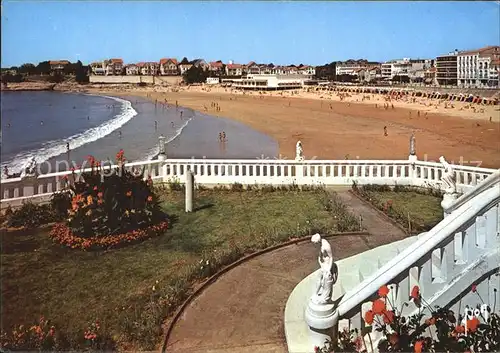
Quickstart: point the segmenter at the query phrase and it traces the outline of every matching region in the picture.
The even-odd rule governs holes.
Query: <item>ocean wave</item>
[[[179,128],[175,130],[175,132],[172,136],[167,138],[166,143],[166,144],[170,143],[175,140],[178,136],[180,136],[185,127],[186,127],[193,118],[195,116],[192,116],[183,123]],[[159,153],[159,145],[157,144],[154,148],[150,149],[146,154],[143,159],[150,160],[151,160],[157,157]],[[168,149],[167,151],[167,157],[168,155]]]
[[[108,96],[99,96],[114,100],[121,103],[121,110],[115,117],[107,121],[96,127],[91,128],[81,133],[76,134],[67,138],[51,141],[44,143],[42,147],[38,149],[19,153],[12,159],[1,164],[1,167],[7,166],[10,173],[15,173],[19,172],[26,167],[34,157],[38,165],[53,157],[66,153],[66,144],[70,143],[71,150],[98,140],[108,135],[121,127],[131,119],[138,114],[132,106],[131,102],[120,98]]]

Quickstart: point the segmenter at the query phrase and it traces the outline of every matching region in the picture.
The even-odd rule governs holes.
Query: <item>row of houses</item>
[[[221,61],[210,62],[208,63],[202,59],[196,59],[188,62],[184,60],[180,63],[174,58],[164,58],[159,60],[159,62],[142,62],[124,65],[123,60],[114,58],[90,64],[92,75],[130,75],[175,76],[183,74],[194,66],[210,72],[211,75],[220,76],[224,75],[229,76],[242,76],[246,74],[266,74],[289,75],[301,74],[310,76],[314,76],[315,72],[315,67],[306,65],[276,66],[272,64],[258,64],[253,61],[247,64],[238,64],[231,61],[225,64]]]
[[[466,88],[478,88],[499,87],[500,57],[500,46],[488,46],[478,49],[463,51],[456,50],[447,54],[439,56],[436,60],[437,82],[441,85],[451,85]]]

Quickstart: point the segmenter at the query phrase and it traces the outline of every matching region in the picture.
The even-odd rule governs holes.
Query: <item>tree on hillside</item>
[[[336,81],[336,62],[331,62],[333,63],[323,65],[321,66],[317,66],[315,72],[315,77],[318,79],[324,79],[332,81]]]
[[[89,67],[87,66],[83,66],[82,62],[79,60],[78,62],[74,64],[75,68],[75,78],[76,82],[81,83],[85,83],[89,82],[88,71],[89,71]]]
[[[197,83],[201,83],[205,82],[209,74],[208,72],[203,70],[203,68],[199,67],[197,67],[193,65],[190,69],[186,71],[183,75],[184,82],[188,84]]]
[[[181,64],[189,64],[189,61],[185,56],[180,63]]]
[[[34,64],[29,63],[25,63],[19,67],[18,72],[21,74],[31,75],[36,74],[36,68]]]
[[[51,69],[49,61],[42,61],[44,62],[40,62],[36,67],[36,72],[41,75],[48,75],[51,73]]]

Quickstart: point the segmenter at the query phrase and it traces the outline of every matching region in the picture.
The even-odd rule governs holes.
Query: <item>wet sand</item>
[[[304,154],[307,159],[407,159],[409,152],[409,137],[415,132],[418,159],[436,162],[441,154],[449,161],[466,165],[479,165],[483,167],[500,167],[500,122],[469,119],[429,112],[418,115],[415,110],[398,107],[386,111],[380,103],[377,108],[372,104],[303,98],[232,94],[220,92],[183,91],[179,92],[156,92],[149,88],[122,93],[145,96],[149,99],[167,100],[203,112],[207,109],[208,114],[229,118],[243,123],[275,139],[279,145],[279,154],[294,159],[296,141],[301,139],[304,149]],[[211,102],[217,102],[221,107],[221,112],[211,108]],[[384,126],[387,126],[388,136],[384,136]]]
[[[191,109],[170,104],[155,103],[142,97],[114,94],[114,96],[129,100],[138,114],[119,129],[96,141],[71,150],[69,154],[61,154],[50,159],[45,163],[41,165],[40,171],[44,173],[65,170],[66,161],[71,161],[71,165],[81,165],[90,154],[98,160],[115,160],[116,154],[120,149],[124,150],[126,158],[130,161],[150,159],[155,157],[158,152],[159,136],[164,135],[166,143],[166,150],[168,158],[200,158],[223,159],[273,158],[278,155],[278,143],[266,135],[236,121],[212,116],[195,111]],[[218,138],[221,131],[226,133],[226,142],[220,142]]]

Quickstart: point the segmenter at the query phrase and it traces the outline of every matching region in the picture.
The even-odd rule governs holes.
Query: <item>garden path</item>
[[[220,353],[286,353],[286,346],[283,321],[286,302],[293,288],[306,276],[317,269],[316,257],[318,249],[310,242],[297,243],[258,256],[228,271],[220,277],[189,304],[175,325],[168,340],[166,352],[179,353]],[[329,240],[338,259],[351,256],[370,249],[406,237],[405,233],[375,211],[370,206],[347,191],[337,193],[352,212],[363,217],[363,224],[370,234],[364,235],[341,235],[330,237]]]

